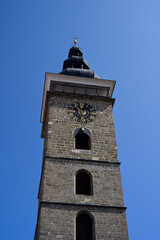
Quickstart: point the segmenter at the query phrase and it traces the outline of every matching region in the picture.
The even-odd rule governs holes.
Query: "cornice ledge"
[[[58,205],[68,206],[72,206],[87,207],[102,208],[118,209],[122,210],[126,210],[127,208],[128,207],[122,206],[115,206],[111,205],[95,204],[90,204],[76,203],[62,202],[46,201],[42,201],[41,199],[40,204]]]
[[[112,164],[119,165],[122,163],[120,162],[112,161],[100,160],[86,159],[76,158],[62,157],[58,157],[54,156],[44,155],[44,159],[47,158],[51,159],[52,160],[66,160],[75,161],[79,161],[97,163]]]

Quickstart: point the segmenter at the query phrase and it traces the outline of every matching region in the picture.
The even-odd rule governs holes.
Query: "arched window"
[[[90,215],[91,214],[89,214],[85,212],[81,212],[83,213],[79,213],[76,219],[76,240],[93,240],[94,238],[94,225],[93,220]]]
[[[81,170],[77,172],[76,177],[76,194],[91,195],[92,195],[92,175],[88,172],[85,170]]]
[[[90,135],[91,135],[89,131],[89,130],[82,128],[78,129],[77,129],[74,134],[75,138],[75,148],[78,149],[90,150],[91,148],[91,142]]]

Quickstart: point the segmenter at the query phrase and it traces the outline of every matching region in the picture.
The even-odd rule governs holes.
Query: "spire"
[[[74,46],[70,48],[68,55],[68,59],[65,60],[63,64],[63,69],[61,73],[60,71],[60,74],[69,75],[84,77],[96,78],[100,78],[91,70],[90,69],[88,64],[83,57],[83,55],[82,50],[78,47],[76,45],[77,41],[75,39],[74,41]]]

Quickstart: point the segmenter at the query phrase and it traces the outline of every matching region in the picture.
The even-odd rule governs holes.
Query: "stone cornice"
[[[74,162],[83,162],[95,164],[103,164],[107,165],[105,164],[109,165],[107,164],[120,165],[121,163],[122,162],[111,161],[101,160],[85,159],[73,158],[65,157],[61,157],[51,156],[45,155],[44,158],[45,159],[47,158],[54,161],[54,160],[59,161],[63,161],[67,162],[66,160]]]
[[[124,211],[128,208],[127,207],[121,206],[114,206],[108,205],[96,204],[92,204],[76,203],[62,202],[46,201],[41,201],[39,202],[41,206],[41,204],[46,204],[60,206],[64,206],[77,207],[81,207],[86,208],[86,207],[99,209],[104,208],[111,209],[115,209]]]

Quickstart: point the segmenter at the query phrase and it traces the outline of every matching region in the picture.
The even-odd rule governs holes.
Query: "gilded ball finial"
[[[77,42],[77,40],[74,40],[74,44],[78,43]]]

